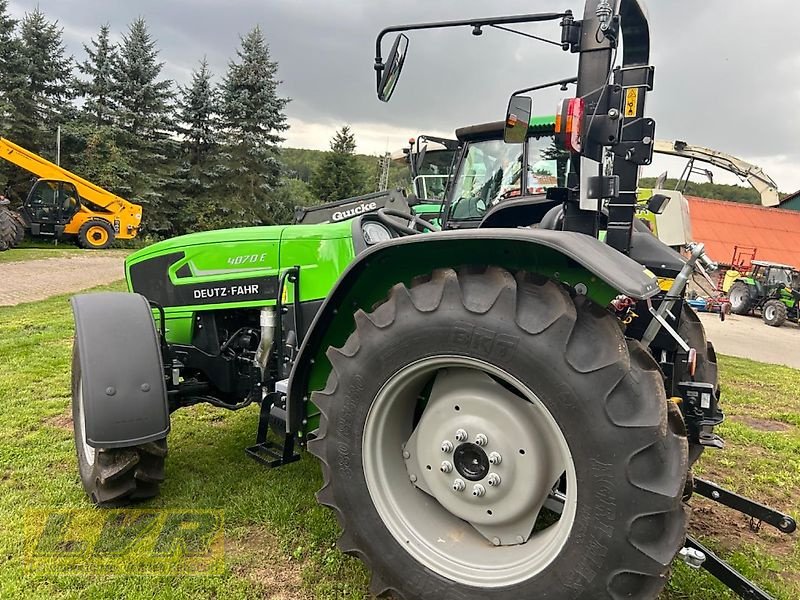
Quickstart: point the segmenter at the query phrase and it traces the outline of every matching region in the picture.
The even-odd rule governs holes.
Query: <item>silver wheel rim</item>
[[[770,321],[774,320],[774,319],[776,315],[776,311],[775,307],[770,305],[771,306],[766,307],[765,311],[765,315],[764,315],[767,320]]]
[[[82,387],[82,380],[78,386],[78,397],[79,413],[78,426],[80,441],[82,445],[84,457],[88,465],[94,465],[96,452],[96,449],[88,444],[86,435],[85,414]]]
[[[562,551],[574,524],[577,507],[577,476],[569,447],[560,427],[540,399],[517,379],[501,369],[477,359],[452,356],[426,358],[399,370],[379,391],[369,411],[363,433],[362,462],[367,487],[378,514],[395,540],[423,565],[452,581],[480,588],[505,587],[527,580],[546,569]],[[484,476],[478,480],[464,477],[456,456],[461,446],[480,447],[491,461],[495,453],[501,456],[500,462],[492,462]],[[542,511],[561,475],[566,483],[561,516]],[[416,424],[412,421],[420,393],[430,380],[435,379],[425,408]],[[464,483],[462,490],[456,490],[456,479]],[[468,472],[473,478],[481,473]]]
[[[732,305],[737,307],[740,306],[743,300],[743,293],[741,289],[737,288],[733,290],[730,296],[730,300]]]

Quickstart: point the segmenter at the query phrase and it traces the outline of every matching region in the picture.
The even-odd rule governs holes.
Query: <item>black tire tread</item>
[[[0,206],[0,251],[6,250],[14,246],[14,242],[16,238],[16,227],[10,212],[5,206]]]
[[[329,433],[329,424],[339,390],[341,373],[352,373],[356,367],[349,365],[358,355],[368,337],[377,335],[408,311],[431,312],[453,300],[461,302],[468,311],[481,314],[496,307],[515,315],[516,326],[532,335],[547,335],[552,338],[552,354],[562,353],[576,371],[604,382],[608,393],[605,399],[609,420],[624,431],[636,448],[627,458],[629,484],[643,507],[627,523],[629,547],[618,550],[626,553],[625,569],[606,574],[606,598],[655,598],[665,584],[672,560],[685,541],[686,520],[681,501],[687,472],[688,452],[682,418],[676,406],[666,400],[661,372],[653,358],[639,342],[625,339],[621,329],[610,314],[584,297],[571,298],[563,287],[537,275],[521,272],[514,275],[503,269],[491,267],[484,271],[441,269],[412,282],[410,289],[400,283],[390,290],[387,300],[368,314],[360,310],[355,314],[356,328],[342,348],[330,348],[326,353],[333,367],[324,389],[313,393],[312,400],[322,413],[317,437],[309,443],[309,451],[321,460],[324,483],[317,495],[318,501],[333,510],[343,531],[337,543],[342,552],[359,557],[372,572],[371,592],[377,596],[393,591],[400,599],[405,597],[392,581],[404,574],[375,572],[372,559],[362,548],[352,530],[359,515],[349,515],[337,503],[330,462],[336,455],[335,432]],[[653,402],[637,408],[636,418],[616,420],[612,413],[625,414],[625,402],[618,401],[637,389],[636,397],[649,397],[641,386],[649,386]],[[591,335],[598,335],[589,353],[585,342]]]
[[[749,295],[748,285],[743,282],[739,281],[733,283],[728,293],[728,297],[730,297],[734,289],[743,288],[747,301],[737,308],[731,305],[731,309],[734,314],[741,315],[746,315],[750,313],[752,309],[752,300]]]
[[[780,327],[787,321],[787,308],[785,304],[779,300],[774,299],[769,301],[762,307],[762,316],[765,323],[766,324],[773,327]],[[771,322],[767,320],[766,315],[767,306],[774,306],[776,311],[776,318]]]

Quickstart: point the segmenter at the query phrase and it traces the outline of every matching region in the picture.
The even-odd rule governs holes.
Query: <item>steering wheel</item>
[[[379,220],[385,225],[391,229],[404,236],[409,235],[415,235],[424,232],[425,230],[433,232],[440,231],[440,228],[436,226],[415,214],[409,214],[394,209],[380,208],[376,214]],[[390,217],[394,217],[409,221],[406,225],[399,223]]]

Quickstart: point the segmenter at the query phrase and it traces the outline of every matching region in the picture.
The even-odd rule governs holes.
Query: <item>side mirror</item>
[[[670,197],[666,195],[662,194],[654,194],[649,200],[647,206],[647,210],[652,213],[659,215],[663,213],[670,201]]]
[[[396,38],[382,72],[377,91],[379,100],[384,102],[388,102],[393,93],[400,76],[404,63],[408,47],[409,41],[408,37],[404,34],[399,34]]]
[[[425,145],[418,146],[417,150],[418,150],[417,154],[415,167],[416,173],[420,173],[423,166],[427,150],[427,144],[423,144]]]
[[[532,99],[527,96],[512,96],[509,101],[508,107],[505,120],[504,133],[504,141],[507,143],[523,143],[527,136],[532,109]]]

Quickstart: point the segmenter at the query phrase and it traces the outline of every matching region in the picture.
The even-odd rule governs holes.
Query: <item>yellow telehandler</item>
[[[90,249],[105,249],[116,239],[133,239],[139,231],[142,214],[141,206],[128,201],[78,176],[5,138],[0,137],[0,158],[26,170],[39,178],[30,190],[21,210],[21,216],[25,226],[32,237],[50,237],[74,239],[80,247]]]

